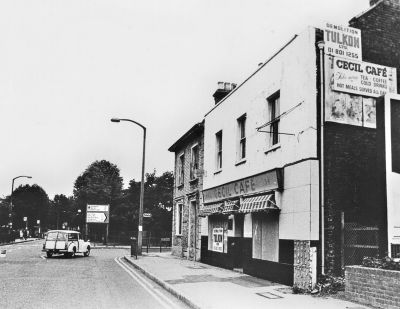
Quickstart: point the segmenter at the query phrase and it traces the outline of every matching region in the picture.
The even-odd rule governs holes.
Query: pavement
[[[365,306],[338,298],[306,295],[293,294],[291,287],[246,275],[241,273],[196,262],[172,256],[170,252],[163,253],[152,253],[144,254],[137,259],[130,256],[124,256],[125,260],[192,308],[202,308],[206,309],[217,308],[250,308],[254,309],[261,308],[305,308],[310,309],[314,308],[343,309],[355,309],[370,308]]]
[[[38,238],[29,238],[25,239],[15,239],[15,241],[14,242],[6,243],[1,243],[0,246],[6,246],[14,244],[19,244],[21,243],[34,241],[40,239]]]

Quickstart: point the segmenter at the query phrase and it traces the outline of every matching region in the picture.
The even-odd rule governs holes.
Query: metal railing
[[[375,226],[363,226],[359,224],[349,222],[351,223],[345,223],[344,230],[344,265],[360,265],[364,257],[376,257],[379,253],[379,228]]]

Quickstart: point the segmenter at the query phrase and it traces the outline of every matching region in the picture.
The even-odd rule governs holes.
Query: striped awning
[[[228,200],[227,202],[226,200],[222,209],[222,213],[224,214],[228,214],[233,213],[238,211],[239,207],[239,201],[237,200]]]
[[[205,216],[211,215],[216,213],[220,213],[223,206],[223,204],[221,203],[216,203],[212,204],[202,205],[200,208],[200,214],[198,215]]]
[[[240,206],[239,211],[240,212],[246,213],[262,211],[279,210],[279,207],[276,206],[274,194],[267,194],[269,195],[264,195],[245,198],[244,197],[243,201]]]

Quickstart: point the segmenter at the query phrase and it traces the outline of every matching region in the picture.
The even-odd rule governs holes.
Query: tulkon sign
[[[86,218],[86,222],[89,223],[104,223],[108,224],[109,222],[109,205],[89,205],[88,203],[87,207]]]
[[[362,59],[361,30],[350,27],[346,27],[330,23],[326,23],[324,30],[325,52],[330,55],[343,57],[348,58],[355,60],[361,61]]]

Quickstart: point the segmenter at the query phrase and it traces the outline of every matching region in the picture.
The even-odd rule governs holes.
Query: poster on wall
[[[328,55],[325,60],[326,62],[326,80],[325,109],[325,121],[333,122],[351,125],[362,126],[370,128],[376,128],[376,99],[371,97],[363,96],[357,94],[340,91],[335,90],[335,78],[334,63],[336,58]]]
[[[343,57],[355,60],[361,60],[362,58],[361,30],[355,28],[338,25],[327,22],[325,25],[324,30],[325,52],[330,55]]]
[[[213,242],[212,247],[213,245],[213,251],[222,252],[223,252],[224,232],[223,234],[224,229],[221,227],[219,228],[213,228]]]
[[[376,128],[376,100],[372,98],[363,98],[363,112],[364,126],[367,127],[372,128]]]

